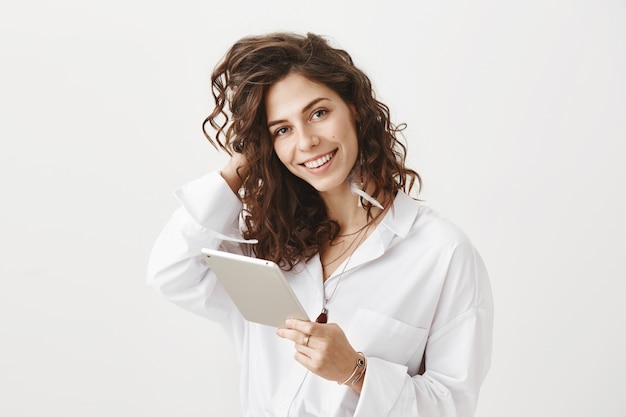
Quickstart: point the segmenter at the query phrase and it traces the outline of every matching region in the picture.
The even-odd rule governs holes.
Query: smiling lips
[[[318,168],[324,165],[330,161],[334,156],[336,154],[337,150],[335,150],[321,157],[314,160],[308,161],[302,164],[303,165],[307,168],[312,169]]]

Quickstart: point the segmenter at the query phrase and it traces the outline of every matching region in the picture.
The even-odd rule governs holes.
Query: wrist
[[[233,192],[233,193],[238,194],[239,189],[241,188],[242,182],[237,174],[230,171],[225,168],[219,173],[226,182]]]
[[[240,189],[242,185],[243,179],[246,173],[246,163],[245,159],[242,154],[235,153],[228,161],[224,168],[220,171],[220,175],[222,176],[229,186],[234,193],[238,195]]]
[[[367,359],[362,352],[357,352],[359,356],[355,362],[355,366],[350,376],[342,382],[337,381],[339,385],[348,385],[354,388],[358,384],[359,390],[362,385],[362,381],[366,371],[367,367]]]

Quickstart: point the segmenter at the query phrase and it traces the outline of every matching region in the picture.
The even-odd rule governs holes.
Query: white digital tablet
[[[254,322],[276,327],[282,327],[287,318],[294,318],[304,320],[309,320],[307,314],[277,265],[271,261],[205,248],[201,251],[205,260],[210,267],[245,319]]]

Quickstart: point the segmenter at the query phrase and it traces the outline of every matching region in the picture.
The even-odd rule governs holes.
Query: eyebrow
[[[301,115],[307,112],[318,103],[325,100],[331,100],[328,98],[324,97],[320,97],[313,100],[306,105],[305,105],[301,111]],[[268,122],[267,127],[270,128],[274,125],[287,122],[287,120],[283,119],[279,120],[275,120],[270,122]]]

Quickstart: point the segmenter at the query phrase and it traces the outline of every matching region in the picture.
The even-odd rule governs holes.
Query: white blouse
[[[182,206],[174,213],[155,243],[148,267],[148,283],[181,307],[220,323],[233,338],[241,364],[240,392],[245,416],[375,416],[468,417],[474,414],[480,387],[490,365],[493,318],[492,297],[487,273],[479,255],[467,237],[456,226],[402,192],[398,192],[392,207],[377,227],[355,252],[344,271],[343,264],[324,284],[319,256],[284,274],[312,320],[322,311],[325,284],[327,294],[335,292],[328,305],[328,321],[337,323],[344,331],[353,348],[364,353],[369,362],[361,394],[313,374],[295,361],[293,343],[277,337],[273,328],[244,320],[202,259],[200,248],[209,247],[237,253],[251,254],[250,246],[242,241],[239,229],[240,201],[216,171],[189,183],[175,192]]]

